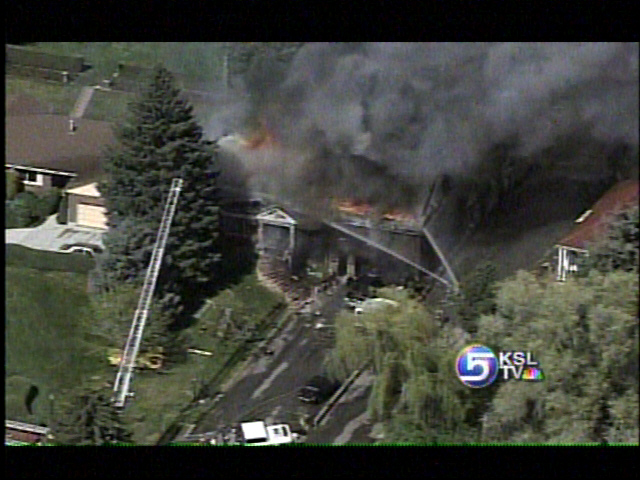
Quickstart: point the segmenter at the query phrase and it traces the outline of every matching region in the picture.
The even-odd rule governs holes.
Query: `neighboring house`
[[[37,444],[43,442],[50,434],[50,429],[46,427],[15,421],[5,420],[5,444],[18,444],[22,443],[33,444]]]
[[[69,222],[76,224],[99,228],[106,228],[104,220],[104,203],[95,187],[102,174],[100,163],[104,148],[113,141],[112,127],[110,123],[80,119],[76,121],[75,130],[70,131],[68,117],[52,115],[7,116],[5,130],[5,168],[16,171],[23,180],[26,190],[39,194],[56,187],[64,190],[69,197]]]
[[[635,180],[625,180],[615,185],[600,198],[591,209],[582,214],[576,221],[577,226],[566,236],[554,246],[554,263],[557,281],[565,281],[568,274],[578,270],[578,257],[582,255],[588,255],[588,244],[603,234],[612,216],[618,213],[626,208],[638,203],[639,195],[639,182]]]

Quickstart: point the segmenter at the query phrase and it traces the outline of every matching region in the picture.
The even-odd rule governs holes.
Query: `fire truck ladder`
[[[130,331],[125,347],[118,373],[115,379],[113,400],[116,407],[123,408],[127,398],[133,395],[129,390],[132,375],[145,324],[147,318],[167,239],[172,219],[174,215],[179,194],[182,188],[183,180],[175,177],[172,181],[170,192],[168,197],[154,248]]]

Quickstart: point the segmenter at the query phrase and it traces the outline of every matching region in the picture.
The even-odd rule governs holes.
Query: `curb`
[[[365,364],[351,374],[351,375],[318,413],[311,421],[312,427],[319,427],[323,421],[333,408],[355,381],[364,371],[368,366],[370,362],[366,362]]]

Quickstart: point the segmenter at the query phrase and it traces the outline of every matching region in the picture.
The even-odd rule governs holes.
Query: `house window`
[[[53,176],[52,177],[52,187],[60,188],[64,188],[68,182],[69,181],[69,177],[59,175],[55,175]]]
[[[41,185],[43,184],[43,180],[42,175],[32,171],[24,171],[23,174],[23,180],[25,184],[34,185]]]

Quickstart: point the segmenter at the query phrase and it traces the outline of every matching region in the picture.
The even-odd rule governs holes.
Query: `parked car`
[[[62,253],[80,253],[94,257],[93,256],[103,253],[103,248],[99,246],[91,244],[79,243],[73,244],[65,244],[60,247],[59,251]]]
[[[317,375],[306,383],[306,385],[299,390],[297,396],[299,400],[306,403],[319,404],[324,402],[330,398],[338,389],[341,386],[339,382],[331,380],[326,377]]]

